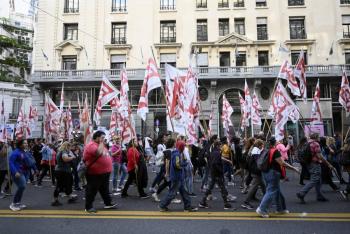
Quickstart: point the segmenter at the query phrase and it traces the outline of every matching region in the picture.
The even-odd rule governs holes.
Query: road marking
[[[138,219],[171,220],[268,220],[291,221],[307,221],[330,222],[350,222],[350,213],[292,213],[285,215],[279,215],[271,214],[270,219],[263,219],[259,217],[253,212],[195,212],[191,213],[181,212],[170,212],[148,211],[100,211],[95,214],[88,214],[84,211],[72,210],[23,210],[19,212],[14,212],[7,210],[0,210],[0,217],[5,218],[62,218],[85,219]]]

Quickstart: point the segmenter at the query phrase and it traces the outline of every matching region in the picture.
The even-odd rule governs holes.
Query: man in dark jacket
[[[221,194],[224,202],[224,209],[228,209],[232,208],[231,204],[228,201],[227,196],[228,198],[228,193],[224,184],[224,180],[223,163],[221,156],[220,147],[221,146],[220,142],[216,141],[215,141],[210,149],[209,162],[208,162],[210,170],[211,176],[211,181],[209,187],[204,196],[199,204],[199,207],[204,208],[208,208],[207,199],[211,192],[214,187],[214,186],[216,182],[221,190]]]

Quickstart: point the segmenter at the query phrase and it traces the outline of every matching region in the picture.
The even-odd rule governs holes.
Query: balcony
[[[120,70],[116,69],[107,69],[103,70],[57,70],[35,71],[30,80],[34,83],[66,82],[95,81],[100,81],[103,75],[105,75],[113,80],[119,80]],[[281,66],[262,66],[258,67],[198,67],[199,79],[206,80],[226,79],[239,78],[243,79],[264,78],[276,78]],[[343,69],[350,71],[350,65],[311,65],[307,67],[307,77],[340,77]],[[127,69],[128,80],[136,80],[140,81],[144,79],[144,68],[140,69]],[[163,80],[165,76],[164,69],[159,69],[159,70]],[[186,72],[187,68],[178,68]]]

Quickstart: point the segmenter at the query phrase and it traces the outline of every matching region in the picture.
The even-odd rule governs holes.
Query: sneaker
[[[224,207],[225,210],[233,208],[231,207],[233,206],[229,203],[226,203],[225,202]]]
[[[20,207],[13,203],[10,203],[12,204],[8,207],[13,211],[20,211],[21,210]]]
[[[116,190],[116,192],[120,192],[122,189],[122,187],[118,187]]]
[[[164,208],[159,206],[158,207],[160,212],[168,212],[169,210],[169,208],[165,207]]]
[[[158,193],[154,193],[152,194],[152,198],[153,198],[155,202],[160,202],[160,200],[157,194]]]
[[[51,205],[52,206],[60,206],[63,204],[61,203],[57,200],[56,200],[52,202]]]
[[[26,208],[28,207],[24,204],[18,203],[16,203],[16,207],[17,205],[21,210]]]
[[[348,192],[346,190],[342,190],[340,191],[339,191],[341,195],[343,198],[343,199],[347,200],[348,198]]]
[[[230,194],[227,196],[227,200],[230,202],[233,202],[237,200],[237,197]]]
[[[156,189],[151,187],[150,189],[149,187],[149,191],[152,193],[156,193],[158,191]]]
[[[217,197],[216,197],[211,194],[209,196],[208,194],[207,201],[213,200],[217,200]]]
[[[104,209],[116,209],[118,205],[116,204],[111,204],[110,205],[106,205],[105,204]]]
[[[85,209],[85,212],[92,214],[93,213],[97,213],[97,210],[94,208],[89,208],[91,209],[86,210],[88,209]]]
[[[171,203],[176,204],[180,204],[182,201],[179,199],[174,198],[171,202]]]
[[[248,189],[244,189],[240,192],[243,194],[247,194],[248,193]]]
[[[299,199],[301,203],[301,204],[305,204],[306,203],[304,199],[304,197],[301,193],[297,193],[296,195]]]
[[[208,204],[206,203],[200,202],[198,206],[201,208],[205,208],[205,209],[209,208]]]
[[[191,197],[195,197],[198,196],[194,193],[187,194]]]
[[[198,208],[196,207],[187,207],[189,208],[185,208],[184,211],[187,212],[194,212],[198,211]]]
[[[146,199],[150,197],[148,194],[143,194],[145,195],[141,195],[140,198],[142,199]]]
[[[281,214],[279,215],[289,214],[290,213],[289,210],[284,210],[280,211],[276,211],[275,214]]]
[[[255,208],[248,202],[244,202],[246,203],[241,204],[241,207],[245,209],[251,210]]]
[[[321,198],[317,198],[317,201],[324,202],[328,202],[329,200],[328,199],[324,197],[319,197]]]
[[[261,211],[261,209],[259,207],[256,209],[256,213],[262,217],[263,218],[269,218],[269,215],[266,213]]]

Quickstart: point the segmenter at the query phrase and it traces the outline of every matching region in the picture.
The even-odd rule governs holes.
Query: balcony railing
[[[260,66],[258,67],[201,67],[197,69],[200,79],[220,79],[243,78],[276,78],[281,66]],[[72,81],[100,81],[103,75],[105,75],[112,79],[119,79],[120,71],[119,69],[107,69],[103,70],[57,70],[35,71],[31,78],[32,82],[43,82]],[[306,67],[307,77],[340,77],[343,69],[350,71],[350,65],[311,65]],[[130,80],[144,80],[144,68],[141,69],[127,69],[127,75]],[[165,75],[164,69],[158,69],[163,79]],[[179,68],[179,70],[186,71],[188,68]]]

